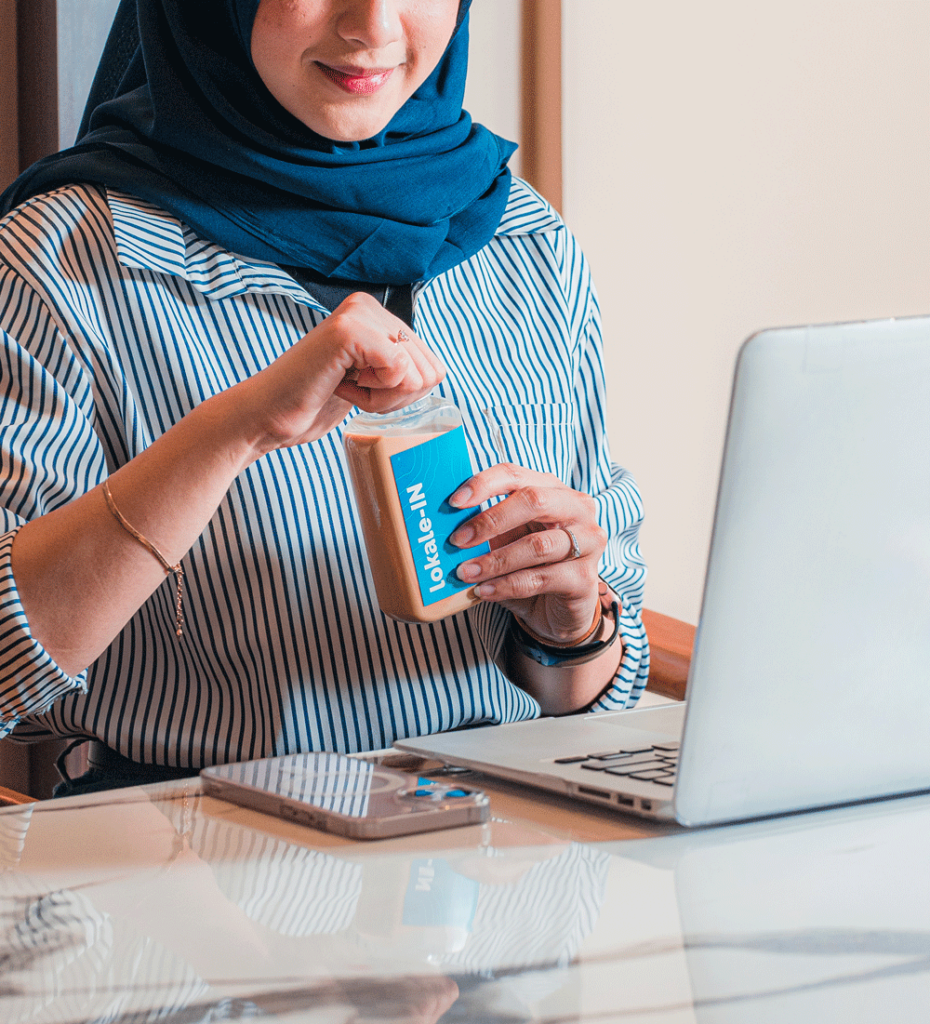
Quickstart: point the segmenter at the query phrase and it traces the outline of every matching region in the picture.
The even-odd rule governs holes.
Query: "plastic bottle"
[[[446,501],[456,489],[473,475],[458,407],[442,397],[428,396],[405,408],[389,414],[360,413],[344,428],[343,441],[380,607],[386,614],[406,622],[433,622],[477,603],[470,586],[457,578],[456,566],[489,550],[487,544],[461,550],[448,542],[448,537],[478,509],[455,509]]]

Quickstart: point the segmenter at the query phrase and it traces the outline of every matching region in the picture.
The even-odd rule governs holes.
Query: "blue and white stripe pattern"
[[[322,320],[326,310],[278,266],[246,261],[202,239],[165,212],[124,194],[75,185],[34,199],[10,214],[0,230],[0,734],[93,736],[138,762],[194,767],[299,751],[380,749],[401,738],[477,723],[521,720],[539,715],[538,704],[495,666],[509,615],[490,604],[426,627],[385,618],[377,606],[346,471],[339,429],[315,443],[269,454],[240,475],[197,543],[186,556],[185,636],[175,639],[172,580],[167,579],[88,672],[70,679],[32,638],[9,564],[15,529],[94,487],[206,398],[261,369]],[[559,218],[528,186],[517,180],[497,236],[473,258],[414,289],[415,330],[450,369],[440,391],[461,406],[475,468],[509,460],[550,472],[595,497],[610,540],[600,573],[622,598],[625,652],[619,676],[595,706],[616,709],[635,703],[648,675],[647,644],[639,615],[645,570],[637,547],[642,504],[633,478],[610,461],[604,429],[605,399],[598,309],[586,262]]]

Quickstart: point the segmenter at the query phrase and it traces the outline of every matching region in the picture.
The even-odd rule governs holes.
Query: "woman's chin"
[[[360,116],[358,112],[349,112],[340,116],[320,116],[320,110],[315,110],[313,116],[302,117],[295,115],[314,133],[337,144],[361,142],[374,137],[380,133],[390,121],[396,111],[391,110],[387,113],[367,114]]]

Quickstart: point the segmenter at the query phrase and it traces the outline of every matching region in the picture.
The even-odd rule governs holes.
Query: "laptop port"
[[[618,804],[625,806],[635,807],[635,799],[618,794],[616,798]]]
[[[592,796],[609,801],[611,798],[611,793],[590,787],[578,786],[578,792],[582,794]]]
[[[643,799],[640,801],[642,810],[650,811],[653,809],[653,805],[652,800],[647,799]]]

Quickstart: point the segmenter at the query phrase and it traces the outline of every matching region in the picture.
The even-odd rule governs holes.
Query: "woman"
[[[639,612],[644,571],[636,543],[642,508],[634,482],[608,456],[598,311],[586,264],[558,216],[506,167],[512,148],[462,112],[469,0],[142,0],[123,0],[116,24],[137,27],[140,44],[122,77],[105,60],[95,91],[117,76],[116,97],[96,103],[80,144],[33,167],[3,196],[9,215],[0,225],[2,378],[0,594],[4,616],[0,700],[3,733],[93,737],[99,786],[193,772],[206,764],[308,749],[379,750],[401,736],[635,702],[649,665]],[[375,602],[343,460],[340,429],[355,412],[399,409],[434,389],[461,406],[476,476],[455,496],[462,507],[485,506],[453,539],[465,548],[488,540],[493,550],[459,569],[481,601],[468,612],[426,627],[388,620]],[[609,609],[618,604],[619,643]]]

